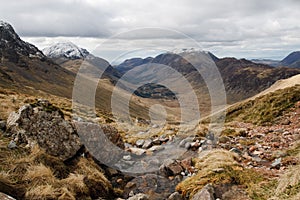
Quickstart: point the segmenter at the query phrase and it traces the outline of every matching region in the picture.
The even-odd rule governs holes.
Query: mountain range
[[[22,40],[10,24],[0,21],[0,199],[74,199],[124,199],[174,200],[225,199],[229,200],[248,199],[299,199],[300,139],[300,84],[299,52],[293,52],[281,61],[239,59],[231,57],[219,58],[212,53],[193,49],[186,49],[163,53],[153,57],[128,59],[116,66],[112,66],[109,62],[70,42],[56,43],[42,51],[33,45]],[[211,113],[212,98],[207,83],[214,85],[218,79],[218,75],[222,77],[228,102],[216,101],[214,106],[224,103],[223,107]],[[82,82],[78,86],[82,100],[95,102],[95,110],[89,110],[73,98],[74,84],[78,79]],[[192,104],[198,104],[202,116],[193,118],[194,110],[182,111]],[[215,98],[222,99],[222,90],[214,90]],[[98,139],[98,125],[103,131],[106,137]],[[114,115],[114,105],[124,116]],[[76,108],[85,115],[79,117],[73,112]],[[213,119],[220,119],[219,113],[224,113],[222,124]],[[197,102],[190,99],[192,91],[196,94]],[[88,96],[86,91],[96,92],[95,96]],[[183,120],[187,115],[195,124]],[[115,144],[122,153],[114,151]],[[181,105],[182,99],[188,101]],[[82,138],[82,130],[86,132]],[[144,170],[151,168],[151,172]]]
[[[102,78],[110,80],[110,84],[104,83],[99,86],[99,96],[96,100],[99,107],[110,110],[110,96],[113,86],[120,80],[121,91],[126,92],[129,89],[123,86],[127,84],[121,78],[123,74],[139,66],[151,63],[169,66],[184,76],[191,84],[198,96],[199,104],[204,114],[209,112],[210,96],[204,80],[194,67],[187,60],[183,59],[180,55],[169,52],[158,55],[155,57],[127,59],[122,63],[117,66],[112,67],[109,62],[99,57],[93,55],[86,50],[75,45],[69,42],[55,44],[41,51],[33,45],[23,41],[15,32],[11,25],[1,21],[0,31],[1,41],[1,63],[0,67],[1,81],[2,85],[6,87],[16,87],[22,90],[28,90],[28,87],[58,95],[71,98],[73,82],[79,69],[86,75],[93,79],[98,79],[98,74],[102,74]],[[212,59],[215,63],[222,77],[225,86],[227,97],[227,103],[231,104],[252,96],[262,91],[270,86],[278,80],[290,77],[300,73],[300,69],[288,67],[272,67],[268,65],[255,63],[245,59],[227,58],[218,58],[210,52],[206,52]],[[134,93],[139,97],[157,99],[168,99],[176,102],[177,100],[174,93],[162,85],[157,85],[150,83],[138,88]],[[296,64],[298,54],[294,53],[283,60],[283,64]],[[197,57],[197,53],[202,53],[195,50],[184,51],[187,56]],[[137,81],[140,74],[136,74],[131,82]],[[134,111],[144,110],[140,108]],[[139,104],[136,101],[133,105]],[[166,78],[170,75],[165,74]]]
[[[300,51],[295,51],[293,52],[292,52],[280,61],[276,60],[266,59],[254,59],[250,60],[256,63],[266,64],[272,66],[276,67],[280,66],[284,66],[294,68],[300,68]]]
[[[227,99],[229,104],[245,99],[254,95],[267,88],[280,79],[284,79],[294,75],[298,74],[300,70],[287,67],[273,67],[265,64],[255,63],[245,59],[227,58],[217,58],[216,56],[209,52],[210,56],[215,63],[223,79],[227,95]],[[138,58],[128,59],[114,67],[122,73],[124,73],[135,68],[136,67],[150,63],[155,63],[170,66],[179,72],[184,76],[197,88],[202,88],[202,92],[207,93],[203,79],[194,67],[182,57],[177,54],[169,53],[165,53],[159,55],[154,58],[149,57],[144,59]],[[141,93],[143,89],[141,88],[137,94]],[[196,52],[188,52],[192,54]]]

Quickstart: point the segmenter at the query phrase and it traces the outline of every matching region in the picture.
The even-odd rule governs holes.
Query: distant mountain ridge
[[[287,56],[281,61],[280,62],[279,64],[283,66],[288,66],[294,68],[300,68],[300,51],[296,51],[291,53]]]
[[[45,52],[43,53],[50,58],[67,57],[65,58],[72,59],[83,59],[87,57],[90,54],[86,49],[80,48],[74,44],[70,42],[60,42],[48,47],[45,48],[41,51]]]
[[[234,103],[252,96],[262,91],[267,88],[278,80],[287,78],[300,73],[300,69],[284,68],[280,67],[276,68],[263,64],[255,63],[245,59],[227,58],[218,58],[211,53],[205,52],[212,58],[220,72],[223,79],[227,95],[228,103]],[[131,70],[140,65],[138,64],[153,63],[162,64],[173,68],[186,77],[189,82],[194,86],[195,90],[199,90],[202,94],[208,92],[203,79],[197,70],[193,67],[194,66],[178,54],[172,53],[164,53],[150,59],[129,59],[117,66],[116,69],[121,68],[123,74],[127,70]],[[147,96],[151,97],[151,94],[145,95],[145,91],[152,93],[148,88],[142,88],[142,86],[136,94],[141,93],[143,97]],[[197,58],[198,51],[186,51],[185,54],[195,58]],[[140,76],[136,73],[136,77]]]
[[[52,45],[43,49],[44,54],[51,58],[54,62],[71,71],[77,73],[80,68],[82,73],[87,73],[90,77],[98,78],[99,74],[103,74],[102,78],[103,77],[107,78],[114,82],[121,76],[119,72],[112,67],[109,62],[102,58],[93,55],[83,48],[79,47],[71,42],[60,42]]]

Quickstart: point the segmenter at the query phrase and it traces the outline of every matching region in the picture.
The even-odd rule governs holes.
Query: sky
[[[143,57],[152,56],[162,51],[192,47],[210,51],[219,57],[256,58],[281,59],[291,52],[299,49],[300,43],[300,1],[296,0],[178,0],[91,0],[24,0],[20,1],[14,0],[0,0],[0,19],[10,23],[23,40],[32,43],[41,49],[57,42],[70,41],[91,52],[112,62],[127,57]]]

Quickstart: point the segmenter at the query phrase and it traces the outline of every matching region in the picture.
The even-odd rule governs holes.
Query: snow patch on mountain
[[[59,42],[61,43],[57,43],[49,47],[43,49],[44,54],[49,57],[52,58],[65,57],[71,59],[77,59],[86,58],[89,54],[89,52],[85,49],[81,48],[70,42]]]

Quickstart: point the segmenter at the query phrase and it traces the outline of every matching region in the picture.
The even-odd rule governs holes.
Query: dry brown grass
[[[58,195],[59,195],[57,190],[51,185],[40,185],[42,186],[37,186],[29,189],[26,193],[26,198],[29,199],[34,199],[38,200],[39,199],[43,200],[50,199],[57,199]]]
[[[37,146],[34,146],[30,152],[20,147],[19,150],[8,150],[6,146],[8,141],[4,142],[1,139],[1,144],[0,148],[6,149],[7,154],[1,154],[0,158],[2,162],[0,164],[0,186],[6,193],[19,199],[71,199],[89,199],[90,197],[97,198],[100,196],[105,197],[113,195],[113,190],[111,185],[104,175],[101,168],[91,159],[80,158],[69,166],[62,161],[52,156],[48,155],[41,149]],[[19,153],[21,152],[28,152],[26,153]]]
[[[199,170],[196,175],[186,179],[182,182],[177,185],[176,190],[180,192],[184,196],[189,196],[190,198],[194,195],[206,185],[209,183],[214,184],[233,184],[240,185],[244,186],[249,189],[262,180],[261,175],[252,170],[245,169],[237,163],[237,155],[231,152],[225,150],[217,149],[200,155],[200,158],[194,161],[196,162],[195,167]]]
[[[61,180],[61,184],[66,186],[66,188],[74,194],[88,194],[88,189],[84,182],[84,180],[85,176],[81,174],[75,174],[71,173],[66,179]]]
[[[37,164],[39,165],[30,166],[27,171],[25,175],[23,176],[23,180],[30,183],[30,185],[40,185],[49,184],[53,184],[56,182],[56,178],[50,168],[42,164]]]

